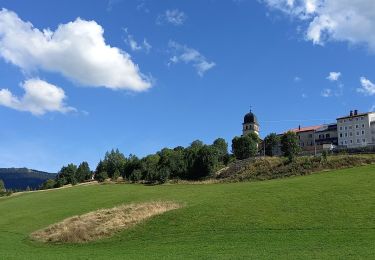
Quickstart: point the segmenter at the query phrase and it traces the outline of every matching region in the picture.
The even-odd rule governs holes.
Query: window
[[[360,127],[359,126],[357,123],[356,128],[356,129]]]
[[[330,134],[326,134],[326,138],[330,138]]]
[[[344,144],[347,144],[347,141],[345,139]]]
[[[362,128],[366,127],[364,126],[366,125],[362,124]]]
[[[311,138],[312,138],[312,134],[309,134],[308,137]]]
[[[351,145],[353,142],[353,140],[350,140]]]
[[[345,133],[345,137],[348,137],[348,133]]]
[[[357,143],[360,143],[360,139],[357,139]]]
[[[364,129],[363,131],[362,129],[362,135],[366,134],[365,133]]]
[[[352,129],[352,126],[349,126],[349,129]]]
[[[351,136],[353,136],[353,133],[351,132],[348,134]]]
[[[345,128],[346,131],[348,129],[346,125]]]
[[[343,130],[343,127],[341,125],[339,129],[342,130]]]
[[[365,143],[366,143],[366,139],[362,139],[362,142]]]
[[[361,117],[361,120],[364,120],[364,117]]]
[[[357,130],[356,135],[359,136],[360,134],[359,130],[358,132]]]
[[[341,134],[340,132],[340,138],[344,137],[343,136],[342,132]]]

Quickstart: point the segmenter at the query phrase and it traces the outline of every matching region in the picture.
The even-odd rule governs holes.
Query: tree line
[[[257,156],[262,146],[261,140],[254,132],[247,135],[233,138],[231,148],[231,153],[228,152],[228,143],[222,138],[216,139],[212,144],[208,145],[199,140],[194,141],[187,147],[178,146],[172,149],[165,148],[153,154],[140,158],[131,154],[127,157],[117,149],[106,152],[104,158],[100,160],[95,170],[91,170],[87,162],[83,162],[79,165],[71,164],[62,167],[55,179],[47,180],[40,188],[45,189],[54,188],[69,184],[75,185],[92,179],[102,182],[107,179],[116,180],[120,177],[129,182],[139,182],[159,184],[164,183],[170,179],[193,180],[199,180],[211,177],[219,170],[235,160],[241,160]],[[295,133],[289,132],[280,137],[273,133],[267,136],[264,141],[265,150],[266,156],[275,156],[274,151],[279,148],[283,151],[283,154],[291,160],[298,154],[299,150],[298,139]]]

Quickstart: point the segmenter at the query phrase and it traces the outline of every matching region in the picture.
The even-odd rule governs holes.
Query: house
[[[375,112],[359,113],[357,109],[353,111],[350,111],[349,115],[337,118],[338,136],[338,146],[346,148],[356,148],[368,146],[375,145]]]
[[[323,126],[319,125],[316,125],[318,126],[313,126],[303,127],[299,126],[298,128],[289,130],[296,133],[299,140],[299,144],[301,148],[302,152],[315,152],[316,148],[315,137],[315,131]]]

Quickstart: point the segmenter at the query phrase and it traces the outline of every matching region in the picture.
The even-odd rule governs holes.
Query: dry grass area
[[[32,239],[43,242],[66,243],[82,243],[92,241],[111,236],[115,233],[133,226],[142,221],[165,212],[182,207],[180,205],[172,202],[150,202],[147,203],[123,205],[109,209],[102,209],[82,215],[69,218],[38,231],[31,234]]]

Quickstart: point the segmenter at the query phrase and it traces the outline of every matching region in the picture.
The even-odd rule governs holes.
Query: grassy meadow
[[[154,186],[148,186],[137,184],[116,184],[81,186],[64,189],[30,193],[0,199],[0,259],[131,259],[152,258],[175,259],[236,259],[240,258],[267,259],[375,259],[375,165],[370,165],[356,168],[327,172],[305,176],[258,182],[248,182],[224,184],[170,184]],[[171,201],[184,205],[182,208],[170,211],[152,218],[127,230],[117,233],[114,237],[84,244],[45,244],[30,240],[29,236],[32,232],[69,217],[102,208],[109,208],[126,203],[150,202],[151,201]]]

